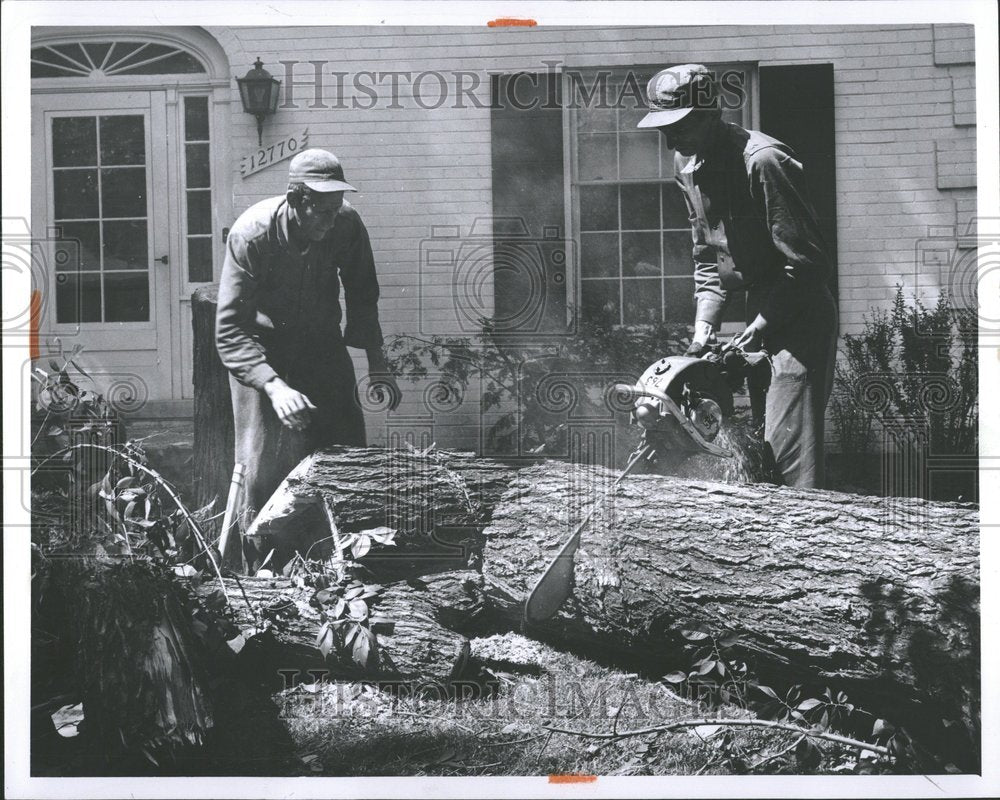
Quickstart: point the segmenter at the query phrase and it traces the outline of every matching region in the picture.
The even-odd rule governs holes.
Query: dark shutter
[[[763,132],[780,140],[795,150],[804,166],[808,189],[834,266],[830,282],[832,292],[837,296],[837,239],[836,206],[834,77],[833,64],[805,64],[798,65],[761,67],[759,71],[760,127]]]
[[[492,76],[492,110],[491,114],[494,283],[496,324],[499,331],[528,334],[566,331],[567,250],[565,224],[562,111],[560,104],[560,76],[552,72],[539,74],[525,73]]]

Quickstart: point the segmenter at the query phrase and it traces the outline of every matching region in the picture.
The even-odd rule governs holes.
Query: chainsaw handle
[[[666,400],[672,402],[668,395],[657,389],[650,387],[641,387],[637,385],[624,384],[620,383],[614,386],[615,391],[625,394],[629,394],[635,397],[647,396],[662,400]]]

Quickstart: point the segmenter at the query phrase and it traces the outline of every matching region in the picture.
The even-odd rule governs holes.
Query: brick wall
[[[463,235],[491,212],[489,72],[544,71],[548,60],[569,68],[625,65],[747,61],[767,65],[821,62],[834,64],[836,114],[840,307],[842,332],[858,331],[870,306],[888,304],[898,283],[921,292],[929,302],[951,282],[948,263],[918,264],[920,244],[931,228],[942,238],[967,225],[975,207],[975,126],[973,28],[959,25],[924,26],[632,28],[476,28],[210,28],[230,54],[233,73],[241,74],[258,55],[289,91],[283,61],[299,61],[293,72],[297,109],[285,108],[265,124],[265,141],[309,127],[310,145],[328,148],[342,157],[348,179],[361,189],[355,201],[371,232],[383,293],[381,311],[385,333],[417,333],[421,247],[436,225],[458,226]],[[365,95],[350,88],[352,76],[361,71],[466,72],[478,74],[477,107],[468,96],[464,108],[420,109],[408,81],[401,80],[397,107],[389,108],[389,78],[376,88],[382,100],[373,111],[350,108],[351,96],[367,103]],[[234,97],[232,135],[234,209],[241,209],[262,197],[284,191],[285,170],[276,166],[243,181],[238,171],[239,156],[256,146],[256,127]],[[470,398],[442,424],[428,417],[420,392],[411,390],[398,422],[410,414],[410,430],[422,430],[442,446],[478,445],[479,416]],[[454,329],[450,281],[444,271],[438,286],[424,286],[427,310],[423,321],[438,330]],[[332,107],[340,95],[333,72],[346,72],[346,108],[314,109],[314,67],[309,61],[324,61],[322,101]],[[435,79],[422,84],[424,104],[432,104],[441,89]],[[373,440],[386,434],[378,420],[369,417]]]

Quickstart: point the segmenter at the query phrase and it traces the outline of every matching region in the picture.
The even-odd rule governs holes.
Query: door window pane
[[[623,230],[658,230],[660,226],[660,193],[657,184],[632,184],[621,186],[621,226]]]
[[[664,296],[665,318],[674,320],[684,323],[690,323],[694,320],[695,305],[693,297],[694,291],[694,282],[692,278],[682,277],[664,278]]]
[[[53,171],[54,215],[56,220],[95,218],[99,216],[97,169],[74,169],[72,170],[57,170]]]
[[[57,117],[52,120],[52,141],[53,167],[81,166],[97,166],[97,147],[96,120],[92,117]]]
[[[203,96],[199,97],[184,97],[185,141],[209,141],[208,102],[208,98]]]
[[[100,269],[100,237],[99,222],[64,222],[59,224],[60,234],[55,246],[55,268],[57,272],[76,272]]]
[[[204,234],[211,233],[211,196],[209,191],[188,191],[187,196],[188,205],[187,212],[188,234]]]
[[[145,217],[147,213],[146,184],[146,170],[142,167],[137,168],[113,168],[101,170],[103,216],[107,218],[128,217]]]
[[[580,191],[580,223],[582,231],[595,230],[614,230],[618,228],[618,189],[614,186],[581,186]]]
[[[617,277],[619,261],[619,242],[617,233],[582,233],[581,238],[581,252],[580,256],[581,274],[584,278],[597,277]]]
[[[104,222],[103,224],[104,238],[104,267],[105,271],[147,269],[149,257],[146,220]]]
[[[186,188],[210,188],[209,143],[186,144]]]
[[[102,166],[145,164],[144,120],[142,116],[125,115],[104,117],[100,121],[100,146]]]
[[[188,237],[188,282],[211,282],[213,278],[212,237]]]
[[[105,321],[112,322],[145,321],[149,319],[148,272],[122,272],[105,274],[104,279],[106,308],[105,313]]]
[[[56,278],[56,304],[57,320],[61,323],[101,322],[101,277],[99,273],[83,273],[79,274],[59,273]]]
[[[687,206],[680,188],[675,183],[666,183],[662,185],[663,207],[663,217],[662,224],[665,229],[679,229],[688,230],[690,225]]]

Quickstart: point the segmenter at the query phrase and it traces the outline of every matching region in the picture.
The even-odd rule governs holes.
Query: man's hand
[[[271,401],[276,414],[284,425],[292,430],[301,431],[308,426],[311,416],[310,412],[317,408],[307,396],[290,387],[280,378],[273,378],[264,387],[266,393]]]
[[[740,334],[735,337],[732,341],[732,346],[738,349],[749,352],[754,352],[761,349],[763,342],[763,336],[767,323],[759,314],[754,321]]]
[[[388,400],[388,410],[393,411],[397,408],[401,401],[402,393],[394,376],[388,372],[370,373],[370,382],[367,390],[371,399],[380,404]]]
[[[709,349],[710,345],[716,341],[713,326],[710,322],[703,320],[699,320],[695,322],[693,339],[683,355],[691,357],[700,357]]]

